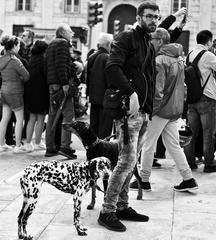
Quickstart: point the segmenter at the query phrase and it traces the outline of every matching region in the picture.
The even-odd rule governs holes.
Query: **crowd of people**
[[[46,149],[45,157],[49,157],[59,154],[61,154],[71,159],[76,159],[75,150],[71,148],[71,134],[60,127],[63,121],[71,121],[76,116],[80,116],[86,112],[86,107],[81,105],[79,97],[79,85],[81,81],[81,74],[84,68],[82,61],[76,55],[76,51],[71,44],[73,33],[68,24],[61,24],[56,31],[56,39],[49,44],[41,40],[34,41],[34,33],[30,30],[23,31],[21,38],[7,35],[2,37],[1,44],[4,48],[1,54],[0,62],[1,80],[1,101],[0,144],[0,152],[11,150],[15,153],[23,153]],[[56,120],[53,126],[53,122],[56,116],[58,109],[65,95],[66,100],[61,113]],[[46,130],[46,141],[42,141],[42,135],[44,130]],[[47,124],[45,124],[45,117],[48,116]],[[34,144],[33,141],[33,134],[34,136]],[[81,110],[80,105],[83,107]]]
[[[102,33],[98,39],[97,49],[91,49],[88,54],[85,67],[80,58],[81,52],[73,49],[71,42],[73,33],[69,25],[61,24],[56,30],[56,38],[49,44],[43,41],[33,41],[34,35],[31,31],[25,31],[20,39],[14,36],[6,36],[2,38],[1,43],[4,48],[0,59],[2,115],[0,125],[0,152],[12,150],[16,153],[30,152],[36,149],[44,149],[46,158],[61,154],[70,159],[76,159],[75,149],[71,148],[72,133],[61,128],[61,122],[69,122],[76,118],[76,98],[80,82],[85,82],[87,87],[87,94],[90,104],[90,126],[96,135],[103,139],[115,132],[119,143],[119,159],[114,169],[110,179],[98,220],[99,224],[112,231],[125,231],[127,227],[119,220],[126,220],[146,222],[149,218],[145,215],[138,213],[129,206],[129,198],[128,193],[130,187],[137,188],[137,182],[130,183],[135,165],[140,161],[139,173],[142,180],[141,186],[144,191],[151,191],[150,177],[152,166],[161,167],[154,158],[155,154],[164,157],[168,154],[173,160],[182,178],[182,182],[174,187],[174,191],[190,191],[198,189],[198,185],[193,176],[192,170],[197,168],[196,154],[196,144],[198,140],[198,134],[202,136],[202,152],[198,157],[203,157],[204,173],[216,172],[216,164],[214,158],[215,145],[216,109],[216,84],[215,80],[216,58],[212,47],[213,35],[210,30],[203,30],[198,33],[196,39],[197,45],[190,53],[188,58],[191,63],[200,51],[206,50],[198,63],[201,77],[202,86],[209,77],[201,98],[196,103],[185,103],[185,89],[184,78],[185,58],[182,45],[175,42],[182,32],[183,28],[187,21],[187,8],[182,8],[159,24],[160,16],[159,6],[153,2],[143,2],[137,9],[136,25],[130,30],[122,32],[113,38],[112,34]],[[126,97],[128,101],[127,111],[123,116],[113,117],[112,110],[104,107],[104,96],[107,89],[111,89]],[[184,114],[188,125],[192,131],[192,139],[187,146],[181,148],[177,121]],[[7,141],[7,128],[11,128],[13,121],[12,112],[15,116],[15,145],[14,149]],[[176,18],[181,18],[180,24],[169,34],[168,29],[175,22]],[[40,139],[45,128],[46,132],[45,143]],[[26,131],[26,143],[22,144],[23,131]],[[31,140],[34,132],[35,140],[33,145]],[[44,121],[46,114],[48,119],[45,127]],[[158,153],[157,149],[162,149],[162,153]],[[127,142],[124,141],[127,134]],[[24,121],[27,129],[23,126]]]

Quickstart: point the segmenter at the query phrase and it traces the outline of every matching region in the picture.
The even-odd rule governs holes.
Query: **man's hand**
[[[130,97],[130,108],[128,112],[128,114],[131,116],[129,117],[136,115],[138,112],[140,107],[137,93],[135,91]]]
[[[176,17],[176,18],[181,16],[187,14],[187,8],[183,7],[181,8],[176,12],[173,14],[172,15]]]
[[[69,87],[69,85],[65,85],[61,88],[63,88],[64,94],[66,97],[68,95]]]

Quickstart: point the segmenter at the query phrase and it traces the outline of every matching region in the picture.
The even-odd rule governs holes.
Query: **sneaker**
[[[5,144],[1,146],[0,144],[0,152],[9,151],[7,150],[11,150],[14,148],[6,144]]]
[[[110,230],[115,231],[122,232],[126,231],[126,227],[122,224],[116,216],[114,212],[107,213],[103,213],[101,211],[98,219],[98,223],[103,226]]]
[[[203,172],[208,173],[216,172],[216,165],[205,165],[204,168]]]
[[[13,139],[6,139],[5,144],[6,142],[6,144],[11,146],[11,145],[15,146],[16,144],[15,140]]]
[[[118,210],[117,208],[116,213],[117,214],[115,214],[118,219],[124,220],[135,221],[142,222],[146,222],[150,219],[149,218],[148,216],[137,213],[135,210],[130,207],[127,208],[123,210]]]
[[[24,145],[20,145],[19,147],[17,146],[14,147],[13,152],[14,153],[26,153],[26,149]]]
[[[184,180],[178,185],[174,186],[174,190],[177,191],[181,192],[185,191],[189,191],[198,189],[198,185],[195,180],[196,179],[192,178],[188,180]]]
[[[151,186],[150,182],[145,182],[141,181],[141,188],[142,188],[144,192],[148,192],[151,191]],[[135,178],[134,182],[130,183],[130,188],[133,189],[138,189],[138,183],[136,179]]]
[[[191,168],[191,170],[197,169],[198,167],[196,163],[188,163],[190,168]]]
[[[50,157],[57,156],[58,155],[58,151],[56,150],[46,150],[45,157]]]
[[[46,147],[45,143],[41,141],[39,144],[34,143],[36,144],[34,144],[34,149],[37,150],[45,150],[46,148]]]
[[[28,152],[33,152],[34,150],[34,145],[33,147],[32,143],[26,143],[24,146],[24,147],[27,153]]]
[[[158,163],[157,159],[154,159],[153,161],[152,168],[161,168],[161,164],[159,163]]]
[[[68,158],[69,159],[77,159],[77,155],[76,155],[72,152],[74,151],[69,148],[60,148],[59,153],[60,154]]]

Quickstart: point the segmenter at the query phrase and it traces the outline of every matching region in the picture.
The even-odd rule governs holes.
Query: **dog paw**
[[[142,200],[142,196],[138,195],[137,196],[137,200]]]
[[[26,236],[22,239],[27,240],[33,240],[33,236],[27,235],[29,236]]]
[[[24,236],[20,234],[18,236],[18,240],[23,239],[24,239]]]
[[[78,235],[82,236],[86,236],[87,235],[86,230],[87,232],[87,228],[80,228],[78,231]]]

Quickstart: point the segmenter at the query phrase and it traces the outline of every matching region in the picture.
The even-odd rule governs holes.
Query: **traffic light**
[[[92,27],[93,26],[97,24],[98,23],[103,21],[102,14],[103,16],[103,5],[104,4],[100,3],[97,2],[92,1],[88,2],[88,25]]]
[[[115,35],[119,34],[120,30],[120,20],[114,20],[114,26],[113,24],[114,28],[114,32],[113,30],[114,34]]]

